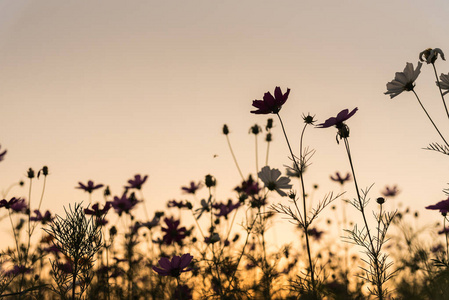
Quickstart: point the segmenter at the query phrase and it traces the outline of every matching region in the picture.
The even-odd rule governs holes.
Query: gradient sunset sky
[[[76,183],[90,180],[110,186],[114,195],[119,195],[127,181],[136,174],[149,175],[144,191],[150,212],[164,208],[168,199],[186,199],[179,188],[212,173],[218,179],[217,198],[223,200],[234,195],[231,190],[241,181],[221,131],[225,122],[231,130],[230,138],[244,174],[255,173],[254,137],[247,132],[254,123],[264,126],[268,116],[250,114],[252,101],[278,86],[291,89],[290,97],[280,113],[297,154],[303,113],[312,113],[320,123],[344,109],[358,107],[359,111],[347,122],[351,129],[350,141],[360,186],[365,187],[375,183],[371,194],[374,200],[385,185],[397,184],[402,193],[394,200],[423,212],[425,217],[436,218],[436,212],[424,212],[424,207],[446,198],[441,190],[448,187],[449,158],[423,149],[431,142],[441,141],[411,92],[392,99],[383,94],[389,81],[410,62],[416,66],[419,52],[427,48],[441,48],[449,57],[449,1],[212,1],[46,1],[0,0],[0,55],[1,147],[9,151],[1,164],[0,180],[2,190],[25,177],[28,168],[40,169],[44,164],[50,168],[46,194],[42,207],[60,213],[65,205],[87,199],[86,193],[75,189]],[[336,129],[311,129],[306,132],[305,144],[317,151],[306,177],[306,185],[319,184],[318,196],[340,188],[328,178],[336,171],[346,173],[349,168],[344,146],[335,142]],[[445,117],[431,66],[424,64],[415,89],[445,135],[449,135],[449,122]],[[275,118],[274,142],[270,151],[270,166],[284,170],[289,154],[279,124]],[[437,60],[438,73],[449,72],[449,61]],[[15,188],[9,196],[27,196],[26,188]],[[264,166],[265,144],[260,139],[260,166]],[[40,191],[40,182],[35,183],[32,201],[36,204]],[[348,185],[348,199],[356,196],[353,187]],[[101,193],[95,193],[94,200],[102,200]],[[275,203],[283,199],[274,196],[270,201]]]

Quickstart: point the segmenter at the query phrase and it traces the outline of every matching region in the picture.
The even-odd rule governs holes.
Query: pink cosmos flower
[[[85,190],[84,191],[91,193],[95,190],[100,188],[104,186],[105,185],[101,184],[95,185],[93,181],[89,180],[87,184],[87,185],[82,184],[84,183],[78,182],[79,186],[74,188]]]
[[[140,190],[142,186],[146,181],[148,177],[148,175],[145,175],[142,179],[141,175],[138,174],[134,176],[134,179],[132,179],[128,180],[129,186],[125,186],[125,188],[134,189],[132,188]]]
[[[192,270],[192,268],[187,268],[194,257],[188,253],[181,256],[182,257],[176,256],[172,257],[171,261],[165,257],[161,258],[158,262],[161,268],[153,266],[152,269],[160,275],[162,276],[166,276],[179,277],[181,273],[186,272]]]
[[[350,113],[348,109],[345,109],[338,113],[336,117],[332,117],[328,119],[323,123],[317,125],[316,127],[319,128],[327,128],[333,126],[337,126],[335,127],[340,128],[343,126],[343,122],[345,121],[354,115],[358,109],[359,108],[355,108]]]
[[[258,114],[268,114],[272,113],[276,114],[281,110],[282,106],[287,100],[290,92],[290,88],[287,88],[287,93],[283,94],[280,87],[276,87],[274,93],[274,98],[270,92],[266,92],[264,95],[263,100],[254,100],[252,105],[258,109],[251,111],[251,113]]]

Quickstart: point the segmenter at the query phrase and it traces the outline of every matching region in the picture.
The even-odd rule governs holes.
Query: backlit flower
[[[447,214],[449,211],[449,196],[448,199],[441,201],[434,205],[431,205],[424,208],[428,209],[433,210],[438,210],[443,214]]]
[[[399,191],[396,185],[395,185],[392,187],[386,186],[384,190],[381,192],[384,197],[392,197],[396,196],[399,192]]]
[[[269,91],[264,94],[263,100],[254,100],[252,105],[258,109],[251,111],[251,113],[258,114],[267,114],[272,113],[277,114],[280,110],[282,106],[286,101],[290,92],[290,88],[287,88],[287,92],[283,95],[280,87],[276,87],[274,93],[274,97]]]
[[[190,186],[185,187],[181,187],[184,193],[191,194],[195,194],[198,189],[202,187],[202,185],[200,181],[198,184],[194,184],[196,183],[192,181],[191,183],[190,181]]]
[[[446,90],[443,92],[443,96],[449,93],[449,73],[447,74],[441,74],[440,77],[440,82],[436,82],[437,86],[439,85],[441,89],[442,90]]]
[[[34,217],[30,217],[30,221],[33,221],[40,222],[44,225],[49,222],[51,222],[53,218],[51,215],[50,211],[47,210],[44,215],[41,214],[39,210],[34,210],[34,213],[37,215]]]
[[[266,166],[262,168],[262,169],[258,174],[258,176],[263,182],[266,188],[271,191],[276,190],[280,196],[287,196],[287,194],[282,190],[285,189],[292,189],[292,185],[288,183],[290,182],[290,178],[284,176],[280,177],[281,176],[281,172],[277,169],[272,169],[268,166]]]
[[[433,48],[428,48],[420,53],[419,56],[419,60],[423,62],[425,61],[428,63],[426,64],[434,63],[438,57],[439,54],[444,61],[445,59],[444,54],[440,48],[436,48],[432,49]]]
[[[340,173],[338,172],[337,171],[334,178],[334,176],[330,176],[331,180],[338,182],[342,185],[347,181],[351,180],[351,176],[348,172],[345,177],[341,177]]]
[[[110,202],[112,207],[114,208],[117,213],[121,216],[123,212],[129,214],[131,209],[132,209],[136,206],[139,201],[138,201],[133,193],[128,197],[126,193],[126,191],[120,198],[116,196],[115,196],[113,201]]]
[[[354,115],[358,109],[359,108],[355,108],[350,113],[348,109],[345,109],[338,113],[336,117],[332,117],[328,119],[323,123],[317,125],[316,127],[319,128],[327,128],[333,126],[337,126],[335,127],[340,128],[343,126],[343,122],[345,121]]]
[[[170,245],[174,242],[181,244],[183,239],[186,237],[186,231],[187,231],[185,227],[180,227],[179,229],[180,222],[179,220],[175,220],[172,218],[164,218],[164,221],[167,227],[162,227],[161,230],[166,233],[163,237],[163,241],[166,245]]]
[[[128,180],[129,186],[127,186],[124,188],[136,189],[140,190],[142,186],[146,181],[148,177],[148,175],[145,175],[142,179],[141,175],[138,174],[134,176],[134,179],[132,179]]]
[[[192,270],[192,268],[187,268],[194,257],[188,253],[183,255],[180,257],[175,255],[170,261],[167,257],[162,257],[158,262],[161,268],[153,266],[152,269],[160,275],[162,276],[166,276],[179,277],[181,273],[186,272]]]
[[[422,63],[418,61],[418,65],[415,70],[412,63],[406,63],[406,67],[405,67],[403,72],[396,72],[395,77],[392,81],[387,83],[386,88],[387,86],[387,92],[383,93],[386,95],[390,95],[390,98],[394,98],[396,96],[400,94],[404,91],[412,91],[414,87],[414,82],[417,78],[419,76]]]
[[[101,184],[95,185],[93,181],[89,180],[87,184],[87,185],[82,184],[84,183],[78,182],[79,186],[74,188],[85,190],[84,191],[91,193],[95,190],[100,188],[103,187],[103,184]]]

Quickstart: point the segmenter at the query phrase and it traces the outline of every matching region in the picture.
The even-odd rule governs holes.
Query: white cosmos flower
[[[288,190],[292,188],[292,184],[289,184],[290,180],[290,178],[284,176],[280,177],[281,176],[281,172],[277,169],[272,169],[268,166],[266,166],[262,168],[262,169],[258,174],[258,176],[263,182],[266,188],[271,191],[276,190],[280,196],[287,196],[287,194],[281,189],[288,189]]]
[[[387,91],[383,94],[390,95],[390,99],[398,95],[404,91],[409,91],[413,90],[414,86],[414,82],[417,78],[420,73],[420,71],[422,64],[421,62],[418,62],[418,66],[415,70],[412,63],[406,63],[406,67],[405,67],[403,72],[396,72],[395,77],[392,81],[387,83]]]
[[[443,95],[447,95],[445,94],[449,93],[449,73],[447,74],[441,74],[440,77],[440,83],[436,82],[437,86],[439,85],[442,90],[447,90],[443,92]]]
[[[444,61],[445,59],[445,57],[443,52],[440,48],[436,48],[432,49],[433,48],[428,48],[420,53],[419,56],[420,61],[425,61],[428,63],[426,64],[434,63],[438,57],[439,54]]]

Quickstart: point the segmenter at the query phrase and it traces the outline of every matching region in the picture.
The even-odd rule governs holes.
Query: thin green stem
[[[449,148],[449,143],[445,140],[444,136],[443,136],[434,122],[430,116],[427,111],[424,107],[417,94],[414,90],[412,90],[416,97],[421,107],[424,111],[430,121],[442,139]]]
[[[443,103],[443,104],[445,108],[446,113],[449,119],[449,112],[447,107],[446,104],[443,93],[440,86],[440,82],[438,78],[437,71],[434,63],[432,63],[432,64],[434,71],[435,76],[437,81],[437,83],[439,90]]]

